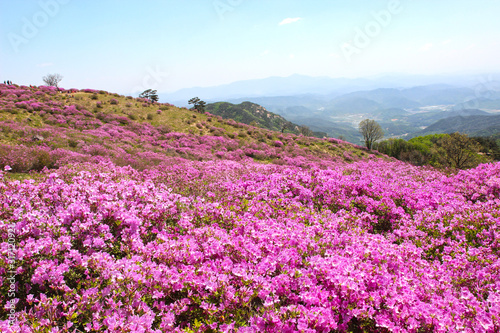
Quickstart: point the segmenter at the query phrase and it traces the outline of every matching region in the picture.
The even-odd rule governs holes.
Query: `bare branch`
[[[59,83],[63,78],[63,76],[59,74],[55,73],[56,74],[49,74],[43,77],[43,81],[49,86],[53,86],[57,88],[58,88]]]

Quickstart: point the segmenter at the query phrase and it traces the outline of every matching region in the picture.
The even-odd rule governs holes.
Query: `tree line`
[[[374,143],[373,148],[386,155],[417,165],[431,165],[437,167],[449,167],[461,169],[473,168],[479,164],[495,160],[500,160],[500,149],[499,142],[491,138],[479,137],[470,137],[465,134],[456,132],[449,134],[434,134],[413,138],[407,141],[403,139],[390,139]]]
[[[368,149],[374,149],[391,157],[417,165],[430,165],[436,167],[449,167],[459,169],[464,169],[476,167],[477,165],[495,160],[500,160],[500,139],[481,137],[470,137],[465,134],[460,133],[442,134],[435,134],[413,138],[407,141],[403,139],[394,139],[382,140],[384,133],[381,127],[376,121],[369,119],[365,119],[359,123],[359,131],[363,138],[363,142]]]

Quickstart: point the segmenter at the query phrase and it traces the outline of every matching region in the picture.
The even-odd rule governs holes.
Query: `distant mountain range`
[[[413,134],[412,136],[421,136],[429,134],[458,132],[467,134],[470,136],[492,136],[500,133],[500,115],[472,115],[470,116],[458,116],[442,119],[429,126],[425,130]]]
[[[495,75],[491,75],[486,83],[480,80],[480,76],[388,76],[356,79],[319,77],[293,75],[289,77],[274,77],[263,79],[241,81],[216,87],[184,89],[172,94],[161,94],[159,99],[179,105],[185,105],[188,99],[196,96],[208,102],[218,102],[223,101],[237,105],[244,102],[251,102],[264,107],[266,111],[283,117],[286,121],[308,126],[314,131],[324,132],[333,137],[341,136],[350,142],[360,143],[360,136],[357,130],[357,125],[363,118],[375,119],[384,129],[387,137],[409,137],[426,132],[428,127],[445,118],[477,116],[485,116],[500,109],[500,82],[494,80]],[[439,125],[435,130],[443,130],[447,126]],[[481,133],[482,129],[475,129],[475,133]],[[488,129],[489,134],[494,129]]]
[[[167,101],[182,106],[186,106],[188,100],[193,97],[197,96],[206,101],[229,101],[233,99],[237,99],[241,102],[255,97],[274,96],[291,96],[305,94],[329,94],[336,96],[344,93],[373,87],[374,83],[368,79],[351,79],[343,78],[313,77],[296,74],[288,77],[271,77],[263,79],[246,80],[218,86],[210,87],[197,87],[184,89],[171,93],[165,93],[159,94],[160,101]]]
[[[182,106],[187,106],[187,101],[191,98],[197,96],[208,102],[226,101],[239,103],[247,100],[264,105],[253,98],[282,96],[286,97],[308,95],[319,95],[321,99],[325,98],[330,99],[345,94],[361,91],[368,91],[382,88],[390,90],[391,88],[395,90],[409,88],[425,86],[433,86],[438,87],[443,85],[451,87],[468,87],[477,91],[480,85],[481,96],[469,95],[473,98],[486,97],[482,90],[500,90],[500,73],[487,74],[467,75],[436,75],[432,76],[418,75],[383,75],[364,78],[348,78],[314,77],[296,74],[286,77],[272,77],[260,79],[244,80],[222,85],[210,87],[196,87],[183,89],[169,93],[159,93],[160,102],[167,102]]]

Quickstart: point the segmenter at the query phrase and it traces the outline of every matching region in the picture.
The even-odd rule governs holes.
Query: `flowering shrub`
[[[80,91],[87,93],[96,94],[100,92],[98,90],[90,89],[84,89]]]
[[[40,328],[70,327],[85,331],[239,331],[243,332],[326,331],[346,331],[363,328],[370,331],[497,332],[500,327],[500,304],[499,225],[500,164],[488,165],[449,176],[436,171],[412,167],[399,162],[362,162],[338,165],[326,170],[230,162],[192,162],[174,160],[167,166],[138,172],[129,167],[117,167],[108,162],[62,168],[56,173],[46,172],[39,181],[0,182],[1,203],[4,207],[0,232],[6,235],[8,224],[16,225],[16,322],[12,329],[5,320],[0,324],[2,331],[28,331],[35,322]],[[8,261],[6,240],[0,258],[3,268]],[[2,292],[0,300],[5,306],[8,293]]]
[[[320,140],[277,134],[278,142],[259,130],[262,143],[245,134],[250,127],[239,124],[242,132],[215,126],[233,126],[213,115],[211,124],[218,136],[199,136],[176,132],[166,125],[159,127],[101,110],[96,115],[77,105],[65,105],[45,98],[55,91],[49,88],[30,90],[0,84],[0,104],[18,111],[17,103],[41,103],[41,111],[34,111],[45,123],[40,128],[13,121],[0,121],[0,134],[16,144],[0,144],[0,332],[13,332],[289,332],[500,332],[500,164],[487,164],[455,174],[376,158],[359,159],[365,151],[348,151],[352,146],[340,140]],[[12,179],[14,172],[32,172],[32,178],[22,181]],[[339,150],[337,155],[310,151],[310,147]],[[20,102],[15,99],[26,94],[30,98]]]
[[[346,161],[350,161],[354,159],[353,158],[352,156],[349,152],[345,151],[343,152],[343,156]]]
[[[275,141],[273,142],[275,143],[273,143],[275,147],[282,147],[283,145],[283,143],[281,141],[277,140]]]

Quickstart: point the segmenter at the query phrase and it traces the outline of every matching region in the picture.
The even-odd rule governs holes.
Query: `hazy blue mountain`
[[[473,136],[489,136],[498,133],[498,129],[500,129],[500,115],[474,115],[472,116],[458,116],[442,119],[429,126],[425,129],[412,135],[415,136],[439,133],[449,133],[458,132],[467,134]]]
[[[422,113],[413,114],[407,117],[407,121],[414,124],[416,126],[428,126],[442,119],[450,118],[455,117],[462,116],[486,116],[490,115],[489,113],[481,110],[475,109],[462,109],[464,110],[446,111],[434,111]]]
[[[182,103],[186,103],[191,98],[196,96],[206,101],[225,101],[243,98],[248,99],[252,97],[275,96],[288,96],[308,94],[338,94],[363,89],[367,87],[373,87],[374,83],[367,79],[332,78],[326,77],[313,77],[295,74],[288,77],[272,77],[261,79],[239,81],[214,87],[197,87],[184,89],[171,93],[159,93],[160,101],[166,101]]]
[[[375,110],[392,109],[415,110],[427,106],[435,106],[442,105],[451,106],[457,103],[462,103],[470,98],[474,91],[469,88],[456,88],[449,85],[439,84],[423,86],[402,89],[387,88],[352,92],[336,97],[329,103],[325,105],[325,110],[322,115],[324,117],[337,116],[349,114],[359,114],[376,115]]]
[[[353,92],[337,98],[337,99],[348,98],[358,98],[369,99],[374,101],[378,103],[381,107],[388,108],[414,108],[419,107],[422,105],[416,101],[404,96],[402,91],[398,89],[390,88],[381,88],[373,90]]]
[[[398,109],[389,109],[380,114],[374,115],[374,117],[379,123],[389,137],[405,135],[414,136],[418,133],[422,132],[422,128],[425,128],[433,124],[442,119],[451,118],[459,116],[467,116],[476,115],[487,116],[491,114],[480,110],[439,111],[433,111],[418,113],[417,114],[403,113]]]
[[[417,101],[423,105],[447,105],[461,103],[471,98],[471,96],[474,96],[474,92],[473,89],[467,88],[450,88],[446,89],[442,89],[428,94],[422,98]]]
[[[500,73],[473,73],[469,74],[453,74],[431,75],[416,75],[394,74],[384,74],[368,77],[371,80],[380,83],[380,87],[411,87],[431,85],[447,85],[467,87],[485,86],[486,88],[500,91],[500,83],[499,81]]]
[[[500,110],[500,92],[489,92],[488,96],[491,96],[496,99],[482,98],[478,98],[472,99],[464,103],[457,104],[454,108],[457,109],[470,108],[470,107],[488,110]]]
[[[305,94],[304,95],[284,96],[259,97],[231,99],[227,100],[227,102],[233,103],[237,104],[247,100],[252,100],[252,102],[256,103],[265,107],[270,111],[280,114],[288,113],[291,110],[285,111],[291,107],[303,107],[310,111],[308,112],[313,112],[325,105],[330,99],[329,97],[321,95]]]
[[[478,85],[482,90],[493,90],[500,91],[500,84],[493,79],[499,74],[477,75],[447,75],[435,76],[413,75],[382,75],[365,78],[344,78],[314,77],[295,74],[287,77],[272,77],[260,79],[244,80],[222,85],[210,87],[197,87],[182,89],[171,93],[159,92],[160,102],[168,102],[185,107],[189,99],[196,96],[206,101],[228,101],[239,102],[235,99],[249,100],[254,97],[289,96],[309,94],[328,96],[332,98],[344,94],[361,91],[380,89],[390,89],[403,90],[401,97],[416,101],[412,94],[421,90],[423,94],[420,98],[428,97],[432,90],[436,91],[460,87],[469,87],[476,93]],[[404,105],[385,105],[385,101],[375,101],[384,104],[384,108],[395,107],[408,108]],[[469,94],[467,99],[485,97],[484,95],[479,96]],[[418,87],[412,90],[404,91],[413,87]],[[447,101],[452,100],[448,95]],[[409,98],[404,93],[410,94]],[[371,98],[364,96],[360,96],[366,98]]]
[[[382,107],[380,104],[370,99],[347,95],[338,98],[333,101],[330,106],[321,114],[327,116],[336,116],[340,115],[351,114],[370,113]]]
[[[292,120],[303,118],[311,117],[317,115],[318,113],[306,107],[302,106],[291,106],[293,107],[288,107],[283,110],[278,110],[278,112],[277,113],[288,119],[294,121]]]
[[[323,118],[311,117],[309,118],[302,118],[295,120],[296,123],[307,126],[312,130],[316,132],[324,132],[330,137],[338,138],[342,136],[344,140],[353,143],[359,144],[361,140],[361,137],[358,130],[344,123],[339,123],[326,120]]]
[[[421,86],[404,89],[379,89],[364,91],[360,91],[354,92],[334,98],[334,102],[338,100],[359,98],[372,100],[378,103],[381,107],[388,108],[399,108],[412,109],[424,106],[435,105],[451,105],[464,102],[471,99],[474,95],[474,90],[470,88],[457,87],[441,84],[435,84],[433,85]]]

